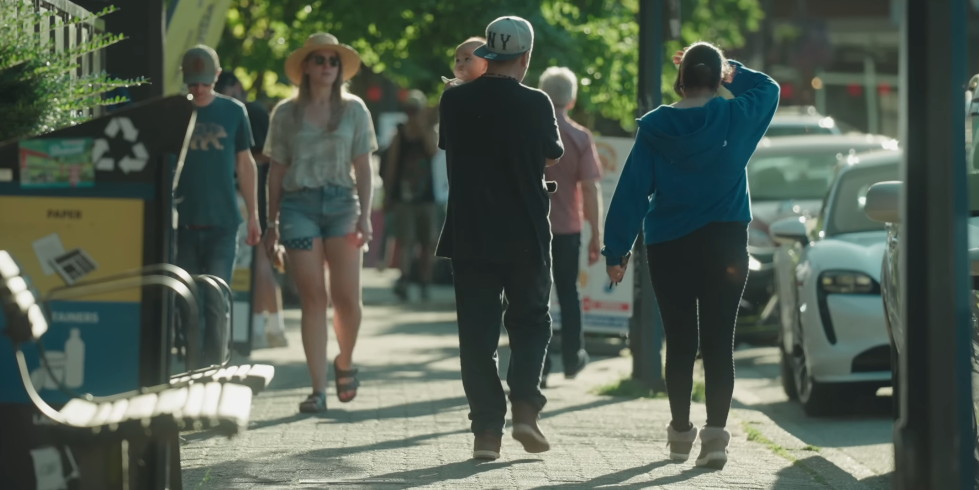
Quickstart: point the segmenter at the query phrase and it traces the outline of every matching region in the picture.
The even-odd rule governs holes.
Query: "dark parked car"
[[[881,270],[881,293],[887,331],[890,339],[893,379],[899,380],[899,360],[905,351],[904,321],[901,314],[902,306],[899,239],[903,229],[900,223],[900,198],[903,186],[902,182],[893,181],[879,183],[871,188],[867,195],[865,209],[871,219],[886,223],[887,239]],[[972,391],[974,420],[979,411],[979,173],[973,172],[969,177],[970,216],[968,220],[968,234],[969,260],[972,279],[972,291],[969,302],[972,319]],[[895,419],[900,413],[899,383],[894,383],[893,407]],[[975,443],[976,471],[977,475],[975,488],[979,488],[979,437]]]

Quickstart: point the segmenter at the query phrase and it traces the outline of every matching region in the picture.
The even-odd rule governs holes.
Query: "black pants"
[[[475,433],[491,432],[501,436],[505,425],[506,399],[498,372],[498,351],[501,318],[509,336],[511,355],[510,366],[507,377],[511,402],[527,402],[539,410],[547,403],[539,388],[542,368],[551,334],[551,322],[548,309],[551,281],[550,270],[546,264],[525,265],[453,260],[463,386],[470,406],[471,429]],[[503,294],[509,303],[503,316]]]
[[[708,426],[724,428],[729,413],[735,378],[733,358],[734,330],[741,298],[748,273],[747,224],[736,222],[714,222],[674,241],[648,245],[647,250],[650,274],[661,314],[667,343],[666,380],[672,415],[672,426],[678,430],[688,430],[694,365],[699,343],[704,366]]]
[[[578,283],[581,234],[554,234],[552,241],[553,280],[560,308],[561,320],[561,353],[565,374],[574,374],[584,355],[583,346],[584,340],[582,326],[582,313]],[[551,369],[550,356],[545,360],[544,375],[549,374]]]

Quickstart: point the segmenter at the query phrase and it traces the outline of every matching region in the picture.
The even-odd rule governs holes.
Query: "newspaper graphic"
[[[55,270],[68,285],[72,285],[79,280],[97,269],[98,265],[90,255],[82,249],[76,248],[66,253],[56,257],[50,261]]]

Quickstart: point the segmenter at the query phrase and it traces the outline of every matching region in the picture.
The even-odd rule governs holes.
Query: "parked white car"
[[[891,381],[889,341],[881,306],[880,267],[886,241],[885,226],[868,218],[863,208],[867,191],[875,183],[892,180],[898,176],[900,151],[885,150],[843,157],[835,169],[835,176],[817,217],[789,217],[776,222],[771,226],[771,237],[781,244],[774,258],[776,285],[780,306],[779,344],[782,361],[782,384],[788,396],[801,402],[806,413],[812,416],[827,415],[843,411],[854,396],[862,393],[873,394],[879,387],[889,385]]]
[[[749,264],[750,272],[744,292],[738,334],[739,340],[760,341],[770,344],[776,338],[775,303],[772,262],[777,246],[770,237],[770,225],[781,218],[816,215],[821,207],[821,201],[831,187],[838,162],[852,155],[877,150],[898,148],[898,141],[887,137],[876,135],[816,135],[812,136],[786,136],[761,139],[746,169],[751,199],[752,220],[748,232],[748,248],[751,259]],[[756,324],[751,325],[747,318],[755,318]]]

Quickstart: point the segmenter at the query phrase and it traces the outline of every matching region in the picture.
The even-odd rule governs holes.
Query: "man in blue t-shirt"
[[[177,265],[192,274],[207,274],[217,276],[230,285],[237,251],[237,233],[242,220],[237,197],[238,190],[245,200],[248,216],[248,233],[246,244],[255,246],[261,237],[257,208],[257,170],[251,151],[253,140],[245,106],[240,102],[214,92],[214,85],[221,70],[217,55],[212,48],[199,44],[186,52],[182,60],[183,79],[196,106],[197,116],[193,134],[179,178],[175,199],[178,216],[177,251]],[[203,364],[220,363],[225,344],[228,316],[221,294],[205,286]]]

